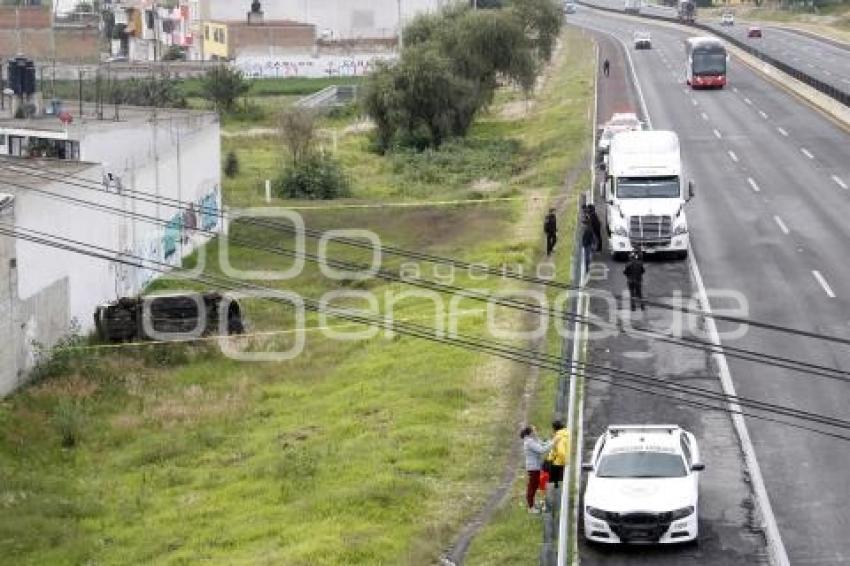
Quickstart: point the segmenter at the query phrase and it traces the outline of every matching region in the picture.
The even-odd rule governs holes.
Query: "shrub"
[[[226,157],[224,168],[224,173],[227,178],[232,178],[239,174],[240,166],[237,155],[236,155],[235,151],[231,150]]]
[[[329,156],[317,154],[311,154],[285,170],[279,179],[275,183],[275,190],[281,198],[319,199],[331,199],[350,195],[350,186],[338,162]]]
[[[211,102],[219,112],[232,112],[239,97],[247,93],[251,86],[245,79],[241,71],[229,67],[225,65],[220,65],[208,71],[201,80],[201,96]]]
[[[52,418],[52,423],[60,437],[60,443],[63,448],[73,448],[80,442],[84,419],[83,411],[79,402],[66,399],[62,399],[56,406]]]

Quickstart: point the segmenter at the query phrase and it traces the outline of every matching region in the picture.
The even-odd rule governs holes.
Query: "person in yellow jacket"
[[[556,420],[552,422],[553,436],[551,441],[553,445],[546,459],[549,471],[549,480],[557,488],[563,480],[564,468],[568,461],[569,453],[569,433],[562,421]]]

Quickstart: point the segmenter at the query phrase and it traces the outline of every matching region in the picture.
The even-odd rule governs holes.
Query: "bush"
[[[235,151],[231,150],[226,157],[224,168],[224,173],[227,178],[232,178],[239,174],[240,167],[237,155],[236,155]]]
[[[208,71],[201,80],[201,96],[211,102],[219,112],[233,112],[238,98],[248,92],[250,85],[244,78],[242,72],[237,69],[232,69],[225,65],[220,65]]]
[[[302,159],[296,164],[290,166],[275,183],[275,191],[281,198],[318,199],[326,200],[350,195],[350,186],[338,162],[329,156],[313,154]]]
[[[52,418],[52,422],[60,438],[60,443],[63,448],[73,448],[80,442],[84,420],[84,416],[79,402],[67,399],[63,399],[57,404]]]

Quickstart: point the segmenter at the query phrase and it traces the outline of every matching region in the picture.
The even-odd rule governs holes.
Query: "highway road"
[[[850,49],[837,43],[819,39],[813,36],[762,24],[763,38],[747,38],[748,21],[736,21],[734,26],[721,26],[716,20],[710,21],[698,17],[699,21],[707,24],[718,33],[727,34],[758,49],[777,60],[811,76],[844,92],[850,92]],[[642,14],[657,16],[675,20],[677,17],[675,8],[655,5],[649,5],[642,8]],[[591,4],[622,10],[624,2],[613,0],[592,0]],[[702,34],[702,30],[695,29],[694,35]]]
[[[850,49],[805,35],[774,27],[762,26],[763,38],[747,38],[748,23],[744,22],[737,22],[732,26],[721,26],[716,23],[709,24],[711,28],[734,37],[739,40],[758,49],[777,60],[814,77],[821,81],[845,92],[850,92]]]
[[[636,52],[629,47],[654,128],[675,130],[680,136],[687,173],[697,184],[697,198],[689,205],[688,214],[695,254],[708,290],[738,291],[747,301],[751,319],[832,335],[850,336],[850,264],[846,260],[850,226],[846,219],[850,208],[850,134],[735,60],[731,65],[727,90],[691,91],[684,85],[683,39],[691,34],[644,22],[639,25],[653,31],[654,49]],[[845,486],[850,465],[850,447],[848,443],[748,418],[747,423],[784,544],[792,564],[850,564],[850,490]],[[850,384],[729,358],[731,374],[740,395],[836,417],[846,416],[850,400]],[[786,355],[836,368],[850,368],[850,350],[835,344],[752,328],[743,337],[726,344],[776,355]],[[579,13],[567,19],[572,25],[609,32],[628,43],[636,24],[623,18],[580,7]],[[693,289],[686,270],[663,267],[661,293],[669,291],[666,277],[679,277],[677,289]],[[669,414],[667,405],[659,400],[654,410],[642,409],[643,420],[656,420]],[[608,407],[628,407],[628,403],[615,397],[604,402]],[[720,457],[735,460],[740,455],[731,448]],[[605,96],[605,82],[600,83],[600,100]],[[627,563],[639,558],[626,556]]]

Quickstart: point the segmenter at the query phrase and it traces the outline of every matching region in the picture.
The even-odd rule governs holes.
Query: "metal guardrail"
[[[818,79],[787,64],[763,52],[755,47],[710,26],[697,22],[688,25],[710,32],[723,38],[730,43],[768,64],[841,103],[850,107],[850,93]],[[668,22],[680,23],[677,18],[641,13],[638,17]],[[581,0],[577,3],[596,9],[621,14],[625,14],[622,10],[600,6]]]

